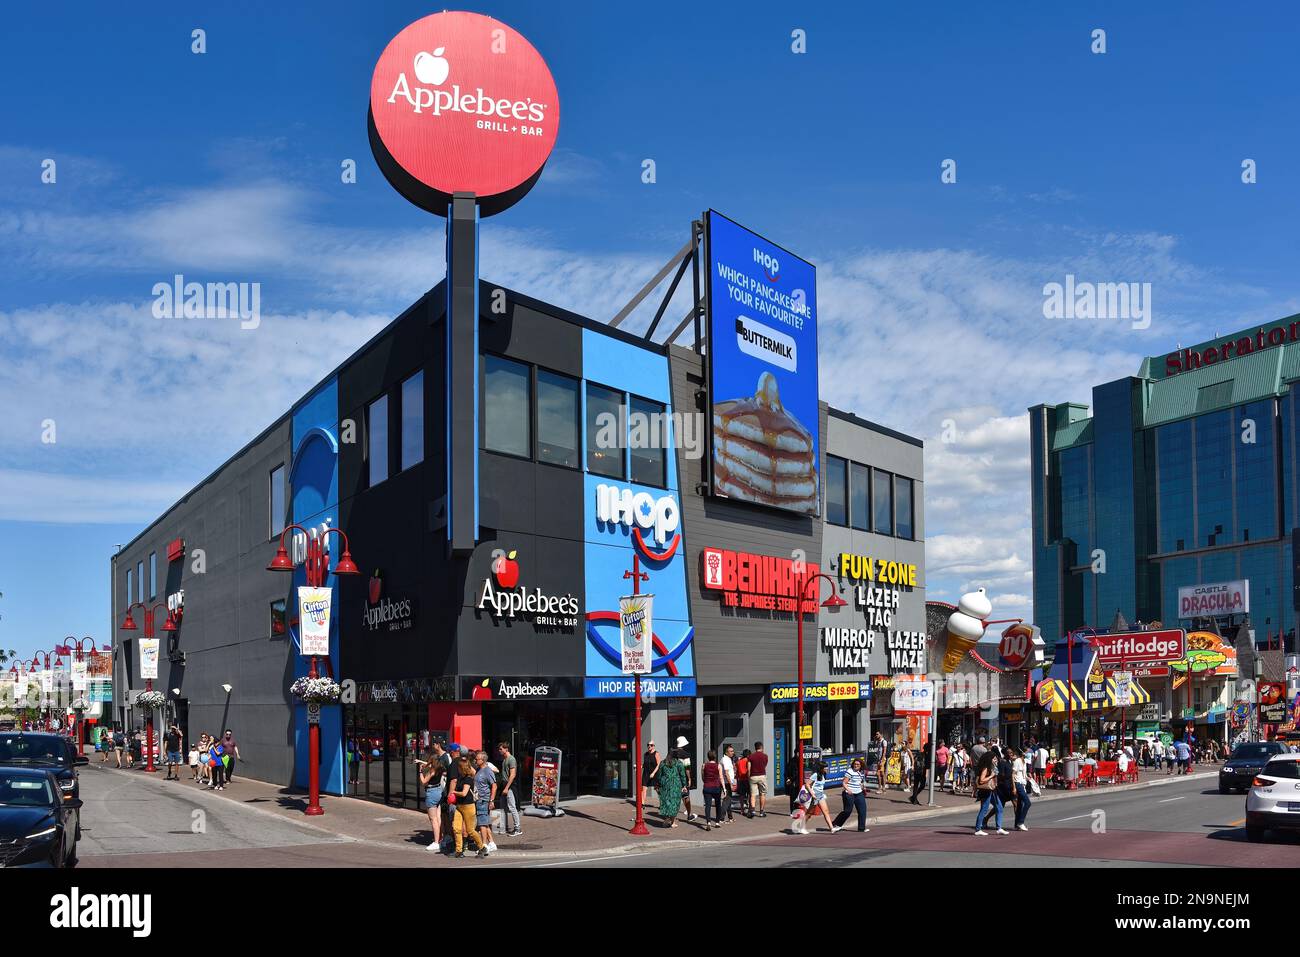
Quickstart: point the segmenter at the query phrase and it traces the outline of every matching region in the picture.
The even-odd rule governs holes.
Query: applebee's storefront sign
[[[504,619],[512,621],[519,617],[530,618],[535,626],[562,628],[572,628],[577,626],[580,613],[580,600],[572,594],[548,595],[539,588],[517,588],[519,580],[519,565],[516,559],[517,552],[513,550],[506,554],[499,551],[494,554],[490,573],[479,588],[476,606],[479,610],[488,610],[497,621]]]

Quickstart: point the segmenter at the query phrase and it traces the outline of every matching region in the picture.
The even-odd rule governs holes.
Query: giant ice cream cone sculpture
[[[985,628],[984,620],[991,615],[992,609],[984,588],[963,596],[959,602],[958,610],[952,613],[947,621],[948,641],[941,667],[943,674],[952,674],[965,656],[984,634]]]

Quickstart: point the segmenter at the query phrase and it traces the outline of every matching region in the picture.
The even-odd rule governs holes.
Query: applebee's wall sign
[[[413,204],[443,216],[455,192],[474,192],[482,215],[497,213],[518,201],[535,184],[555,144],[559,125],[559,101],[554,81],[544,60],[527,39],[500,21],[474,12],[441,12],[410,23],[391,40],[378,59],[372,78],[368,121],[372,152],[389,183]]]
[[[383,595],[383,580],[380,572],[377,568],[372,574],[368,584],[367,604],[363,609],[363,627],[370,632],[385,630],[391,632],[407,630],[413,627],[415,611],[415,602],[410,597],[396,600]]]
[[[573,595],[548,595],[539,588],[517,587],[519,582],[519,566],[516,559],[517,551],[511,550],[508,554],[501,550],[495,550],[490,573],[479,588],[476,606],[479,610],[487,610],[498,622],[502,619],[512,621],[517,618],[529,618],[535,626],[562,628],[577,627],[580,610],[579,599]]]

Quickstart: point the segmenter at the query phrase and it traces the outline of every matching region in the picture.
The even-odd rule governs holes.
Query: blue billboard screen
[[[712,489],[717,496],[813,515],[818,514],[819,492],[819,398],[816,316],[816,267],[711,209],[706,216],[708,255],[708,349],[710,370]]]

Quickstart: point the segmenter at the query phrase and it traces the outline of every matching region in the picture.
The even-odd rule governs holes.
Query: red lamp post
[[[34,655],[31,659],[16,661],[10,670],[15,682],[27,674],[29,682],[31,672],[35,669],[36,663],[36,659]],[[25,697],[27,685],[23,684],[23,693]],[[17,713],[17,698],[15,701],[15,710]]]
[[[167,609],[167,615],[162,627],[164,632],[172,633],[179,629],[172,612],[164,601],[155,602],[152,607],[138,601],[128,606],[124,620],[120,626],[122,630],[135,631],[138,627],[130,614],[134,608],[138,606],[144,609],[144,638],[151,639],[155,637],[155,610],[160,607]],[[154,742],[153,707],[147,710],[146,727],[146,772],[153,773],[157,771],[154,762]],[[152,691],[152,678],[146,678],[146,691]]]
[[[285,536],[291,531],[297,529],[307,538],[307,552],[304,565],[308,587],[323,587],[328,573],[328,562],[324,542],[329,533],[339,534],[343,542],[343,552],[334,569],[335,575],[359,575],[359,570],[351,557],[347,535],[340,528],[328,527],[320,536],[312,537],[306,528],[297,524],[290,524],[282,531],[277,552],[267,567],[268,571],[294,572],[295,566],[285,547]],[[325,812],[320,806],[319,761],[320,728],[318,723],[309,723],[309,802],[304,814],[317,817]],[[314,679],[318,677],[316,655],[311,655],[308,677]]]
[[[44,656],[44,671],[50,671],[62,667],[62,661],[57,648],[52,652],[36,652],[33,657],[33,666]],[[45,713],[42,719],[44,730],[49,731],[52,721],[52,704],[49,698],[45,698],[40,710]],[[51,666],[51,654],[55,655]]]
[[[87,653],[84,647],[85,643],[89,642],[89,654],[93,662],[99,653],[95,645],[94,639],[88,636],[81,639],[76,639],[72,636],[68,636],[65,640],[65,648],[68,649],[67,653],[75,657],[76,662],[85,660]],[[84,724],[83,709],[75,709],[77,717],[77,721],[74,733],[79,755],[84,747]]]
[[[636,816],[634,824],[629,833],[635,836],[649,836],[649,831],[644,818],[642,775],[642,725],[640,672],[635,672],[634,677],[634,685],[635,711],[634,716],[636,744],[633,779],[633,786],[636,798]],[[640,581],[648,581],[649,575],[640,571],[639,554],[633,549],[633,567],[631,571],[625,571],[623,576],[625,580],[631,578],[633,585],[633,595],[639,595]]]
[[[825,579],[832,587],[832,592],[829,598],[821,603],[821,607],[836,609],[847,604],[838,594],[836,582],[826,573],[818,573],[803,579],[798,590],[798,606],[795,611],[797,627],[798,699],[796,721],[796,746],[798,750],[798,777],[797,788],[802,788],[804,781],[804,749],[800,735],[804,724],[803,628],[804,609],[803,605],[805,600],[816,600],[816,593],[809,597],[809,585],[816,583],[818,579]]]

